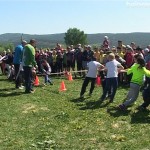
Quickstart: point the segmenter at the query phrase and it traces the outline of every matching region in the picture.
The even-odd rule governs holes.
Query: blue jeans
[[[30,92],[32,89],[32,67],[26,66],[24,66],[23,69],[24,69],[24,73],[25,85],[25,92]]]
[[[115,96],[118,85],[118,78],[116,77],[112,78],[106,78],[106,83],[103,94],[101,98],[103,101],[105,99],[107,94],[108,94],[109,91],[111,91],[110,100],[113,101],[114,97]]]
[[[44,76],[45,82],[45,83],[50,82],[48,83],[52,83],[52,82],[48,75],[46,75]]]

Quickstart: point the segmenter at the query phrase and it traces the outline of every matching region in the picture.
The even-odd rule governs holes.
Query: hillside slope
[[[119,33],[115,34],[111,33],[98,33],[96,34],[87,34],[88,44],[96,44],[100,45],[103,41],[104,36],[106,35],[109,37],[111,46],[115,45],[116,47],[118,39],[119,40],[122,40],[125,45],[129,44],[133,41],[138,45],[142,46],[140,47],[145,47],[148,45],[150,45],[150,33]],[[56,45],[56,43],[59,43],[64,44],[64,38],[65,34],[63,33],[59,33],[61,34],[53,34],[39,35],[35,35],[25,34],[24,33],[23,38],[28,41],[32,38],[36,39],[38,42],[38,47],[52,47]],[[1,34],[0,37],[0,43],[8,43],[6,42],[13,43],[14,45],[18,45],[16,44],[20,43],[21,35],[21,33],[7,33],[5,34]]]

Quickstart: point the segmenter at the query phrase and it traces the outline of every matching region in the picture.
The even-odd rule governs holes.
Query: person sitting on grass
[[[145,62],[143,58],[138,54],[135,54],[134,59],[135,63],[127,70],[127,75],[130,74],[132,74],[132,76],[130,84],[130,88],[127,96],[126,101],[118,106],[121,110],[125,110],[127,106],[131,105],[132,104],[137,100],[140,90],[141,86],[143,83],[144,75],[147,75],[145,76],[150,77],[150,71],[145,68]]]
[[[51,68],[47,61],[45,60],[43,60],[42,63],[42,70],[44,74],[45,85],[44,83],[45,86],[47,83],[50,83],[50,85],[54,85],[53,84],[50,78],[49,77],[49,76],[51,72]]]
[[[105,87],[104,91],[100,99],[100,101],[104,101],[105,100],[108,93],[108,91],[109,93],[111,88],[110,102],[113,102],[116,92],[118,85],[118,68],[120,68],[120,70],[125,68],[117,61],[116,62],[115,55],[112,53],[111,52],[108,56],[109,61],[107,63],[106,62],[105,69],[107,72]]]
[[[97,59],[93,57],[92,59],[91,57],[91,61],[87,64],[88,70],[88,72],[86,76],[82,85],[81,91],[80,94],[80,98],[84,98],[84,94],[86,90],[86,86],[87,87],[89,82],[91,81],[91,85],[89,95],[90,96],[92,95],[95,85],[95,83],[97,75],[97,70],[101,68],[104,68],[104,66],[95,60]]]

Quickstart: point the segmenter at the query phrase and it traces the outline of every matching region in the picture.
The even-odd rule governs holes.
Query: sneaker
[[[21,90],[25,88],[21,86],[17,88]]]
[[[117,107],[121,110],[125,110],[126,108],[124,104],[122,104]]]
[[[36,91],[25,91],[26,94],[34,93]]]
[[[32,89],[29,91],[34,92],[35,92],[35,89]]]
[[[20,90],[24,89],[24,86],[16,86],[16,89],[20,89]]]
[[[32,90],[31,92],[30,90],[30,93],[34,93],[35,91],[36,90]]]
[[[25,93],[29,94],[30,93],[34,93],[36,91],[33,89],[29,90],[31,91],[25,90]]]

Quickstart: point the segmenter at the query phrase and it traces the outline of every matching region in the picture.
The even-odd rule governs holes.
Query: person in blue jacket
[[[15,88],[20,89],[22,89],[21,82],[21,76],[19,75],[20,73],[20,69],[22,61],[23,51],[24,46],[28,43],[24,40],[20,43],[22,44],[17,45],[15,48],[13,62],[15,70]]]

